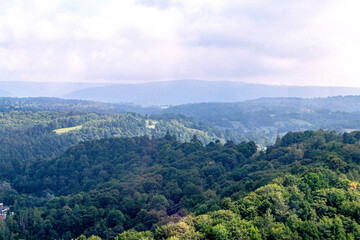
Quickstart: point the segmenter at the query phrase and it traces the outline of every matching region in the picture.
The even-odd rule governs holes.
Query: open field
[[[53,131],[57,134],[62,134],[70,131],[77,130],[82,128],[82,125],[79,125],[77,126],[65,128],[56,129]]]

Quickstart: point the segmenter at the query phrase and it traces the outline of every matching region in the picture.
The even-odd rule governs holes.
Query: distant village
[[[3,203],[0,203],[0,220],[5,220],[7,216],[9,209],[9,207],[3,205]]]

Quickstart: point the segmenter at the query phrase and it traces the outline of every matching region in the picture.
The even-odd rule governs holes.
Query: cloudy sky
[[[360,13],[360,1],[356,0],[230,0],[73,0],[0,0],[0,81],[58,81],[97,82],[142,82],[181,79],[221,80],[240,81],[275,84],[355,86],[360,87]]]

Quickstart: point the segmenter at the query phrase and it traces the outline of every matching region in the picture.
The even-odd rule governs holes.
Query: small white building
[[[9,211],[9,207],[3,205],[3,203],[0,203],[0,220],[5,220],[7,216],[7,212]]]

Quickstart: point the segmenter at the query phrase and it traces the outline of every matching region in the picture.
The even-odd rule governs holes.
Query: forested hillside
[[[129,138],[112,138],[80,143],[58,158],[33,162],[2,177],[0,201],[11,206],[14,215],[7,218],[0,228],[0,239],[69,239],[78,237],[82,239],[95,235],[105,239],[360,239],[359,193],[360,133],[342,134],[320,130],[288,133],[265,151],[258,151],[254,142],[236,144],[215,142],[204,145],[194,136],[190,142],[182,143],[169,134],[162,138],[139,137]]]
[[[260,140],[252,135],[265,136],[272,139],[274,144],[277,134],[282,135],[290,131],[298,131],[322,129],[327,130],[334,130],[341,132],[359,130],[360,119],[359,96],[348,96],[344,97],[335,97],[310,99],[292,98],[266,98],[250,101],[234,103],[204,103],[175,106],[170,107],[163,111],[173,113],[182,114],[207,124],[245,135],[249,139],[254,140],[261,144]]]
[[[148,107],[132,104],[115,104],[77,100],[69,100],[54,98],[0,98],[0,112],[19,111],[76,111],[106,114],[119,114],[133,112],[150,115],[155,114],[160,115],[168,113],[185,115],[193,121],[200,122],[213,127],[222,131],[225,139],[230,139],[234,141],[252,140],[261,146],[265,147],[274,143],[277,135],[283,135],[290,131],[300,131],[321,129],[328,130],[335,130],[339,132],[347,132],[359,130],[360,118],[359,96],[336,97],[306,99],[298,98],[265,98],[249,101],[233,103],[203,103],[164,107],[156,106]]]
[[[243,136],[220,130],[197,122],[182,116],[172,114],[144,116],[136,113],[106,115],[102,114],[67,111],[50,112],[46,111],[20,111],[13,110],[3,113],[0,112],[0,162],[7,162],[11,161],[18,162],[34,159],[52,158],[58,156],[70,147],[82,141],[113,137],[116,136],[129,137],[146,135],[159,137],[164,136],[167,131],[177,136],[180,141],[189,141],[195,133],[201,142],[206,143],[213,141],[220,140],[224,142],[229,139],[239,142],[246,140]]]
[[[115,104],[99,102],[80,100],[73,100],[57,98],[40,97],[28,98],[20,98],[0,97],[0,112],[21,111],[50,111],[54,112],[59,111],[74,111],[89,112],[107,114],[120,114],[129,112],[144,113],[142,114],[151,113],[160,113],[161,109],[160,107],[147,107],[145,108],[140,105],[125,103],[119,104]]]

